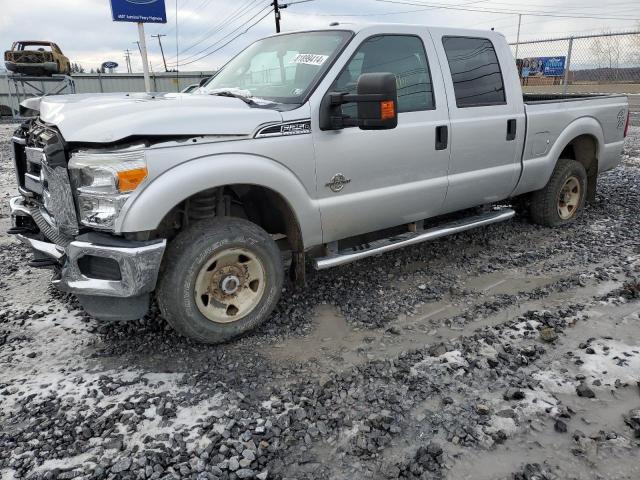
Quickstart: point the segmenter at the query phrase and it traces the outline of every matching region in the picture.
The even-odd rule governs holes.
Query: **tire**
[[[270,235],[258,226],[244,219],[226,217],[211,219],[196,223],[176,236],[167,248],[156,294],[160,309],[164,317],[174,329],[183,335],[199,342],[213,344],[229,341],[255,328],[265,321],[276,305],[281,293],[284,277],[284,271],[280,251]]]
[[[544,226],[555,227],[568,223],[576,219],[582,212],[587,194],[587,174],[583,165],[575,160],[567,159],[559,159],[550,179],[544,188],[531,194],[530,214],[533,222]]]

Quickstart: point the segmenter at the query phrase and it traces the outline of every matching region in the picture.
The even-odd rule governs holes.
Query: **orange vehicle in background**
[[[52,42],[46,41],[40,41],[26,40],[13,42],[11,49],[5,52],[4,57],[6,69],[14,73],[19,73],[28,75],[45,76],[49,76],[53,74],[70,74],[71,70],[71,64],[68,58],[62,52],[58,45]]]

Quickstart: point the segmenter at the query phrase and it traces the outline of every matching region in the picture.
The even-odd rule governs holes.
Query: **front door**
[[[440,213],[447,189],[447,173],[449,162],[449,148],[441,143],[436,150],[436,130],[446,133],[449,123],[442,76],[431,77],[429,62],[435,62],[436,57],[431,39],[415,35],[379,34],[362,40],[354,39],[351,53],[345,52],[349,60],[339,72],[329,90],[355,93],[359,76],[364,73],[387,72],[395,74],[398,91],[398,125],[396,129],[365,131],[355,127],[334,131],[313,130],[317,169],[317,197],[322,218],[323,240],[328,242],[425,218]],[[343,105],[343,114],[356,116],[356,104]]]

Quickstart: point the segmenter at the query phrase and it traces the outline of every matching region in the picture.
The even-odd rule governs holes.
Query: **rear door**
[[[514,189],[520,174],[520,159],[525,128],[524,111],[520,87],[510,82],[512,70],[508,62],[514,62],[509,52],[495,46],[495,35],[479,36],[462,36],[433,32],[434,43],[439,55],[446,87],[451,126],[451,162],[449,172],[449,187],[443,211],[450,212],[507,198]]]
[[[419,220],[439,213],[446,195],[449,152],[446,144],[436,148],[436,129],[446,130],[449,122],[443,82],[439,70],[437,58],[429,34],[419,35],[407,28],[399,28],[399,32],[358,35],[343,56],[344,60],[329,73],[332,82],[319,87],[312,103],[313,134],[316,153],[318,202],[322,218],[323,237],[326,242]],[[318,127],[318,105],[327,91],[342,91],[355,93],[358,79],[362,73],[388,72],[395,74],[398,91],[398,125],[396,129],[365,131],[355,127],[334,131],[321,131]],[[348,104],[343,107],[343,114],[356,116],[356,105]]]

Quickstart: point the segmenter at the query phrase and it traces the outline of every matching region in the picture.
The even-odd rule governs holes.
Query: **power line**
[[[243,31],[219,47],[197,59],[181,64],[183,66],[191,64],[201,60],[215,53],[228,45],[241,36],[247,33],[248,31],[259,23],[268,16],[270,15],[273,10],[271,8],[266,14],[261,17],[256,21],[250,25]]]
[[[218,40],[212,43],[195,53],[189,55],[183,60],[189,60],[189,61],[182,64],[186,64],[193,63],[190,60],[200,55],[205,53],[209,49],[214,47],[232,35],[240,30],[254,19],[263,12],[269,8],[269,14],[274,10],[270,8],[270,5],[263,8],[248,20],[244,22],[222,37]]]
[[[250,0],[244,4],[219,22],[208,28],[200,39],[186,48],[179,51],[180,54],[183,54],[210,38],[217,33],[221,31],[256,6],[262,0]],[[169,58],[169,61],[174,60],[177,56]]]
[[[293,5],[310,2],[315,0],[300,0],[283,4],[279,4],[279,0],[274,0],[271,6],[273,6],[274,10],[276,33],[280,33],[281,29],[280,27],[281,15],[280,10],[285,9]]]
[[[601,16],[573,15],[562,14],[551,12],[525,10],[514,10],[504,9],[500,10],[488,9],[432,4],[421,2],[412,2],[404,0],[375,0],[382,3],[400,4],[402,5],[423,6],[436,7],[437,9],[469,11],[487,13],[496,13],[512,15],[516,15],[520,14],[532,16],[563,18],[581,18],[607,20],[616,20],[639,21],[640,18]]]
[[[245,24],[249,22],[262,12],[269,8],[268,4],[260,10],[256,12],[246,21],[236,27],[217,41],[204,47],[196,52],[188,54],[182,59],[186,61],[198,56],[205,52],[242,28]],[[234,24],[239,19],[254,8],[259,7],[260,0],[254,2],[249,4],[249,9],[242,12],[236,11],[237,13],[233,19],[234,13],[227,17],[227,21],[223,20],[215,32],[211,33],[208,37],[204,37],[199,43],[212,37],[215,33],[223,31],[227,27]],[[178,55],[176,55],[175,60],[169,59],[170,64],[174,65],[178,63]],[[178,51],[180,55],[185,54],[189,49],[189,48]]]
[[[384,16],[420,12],[432,10],[440,8],[438,7],[432,6],[425,8],[408,10],[388,12],[366,13],[334,13],[328,14],[316,13],[312,14],[315,16],[330,17],[367,17]],[[485,3],[491,0],[471,0],[473,1],[453,5],[459,6],[463,6],[475,4],[480,3]]]

